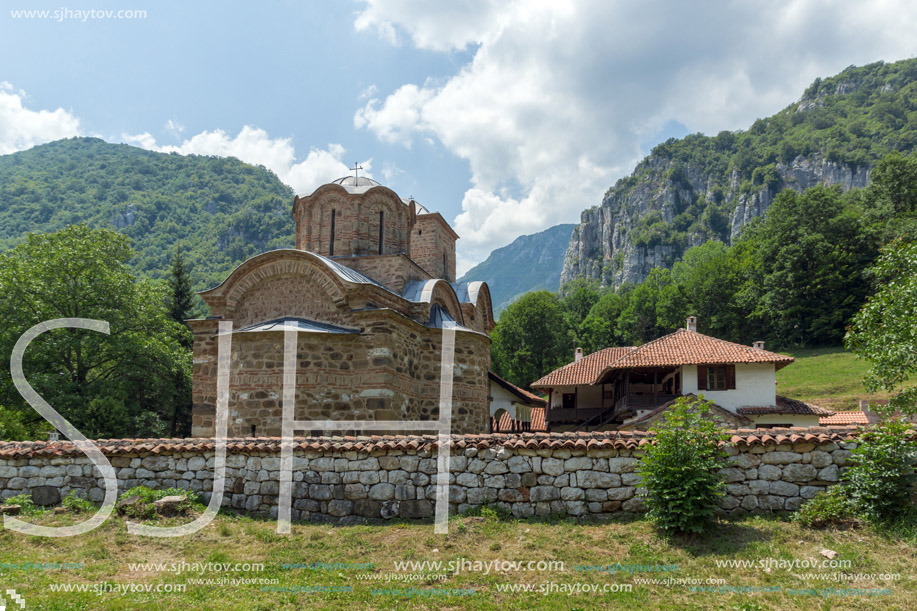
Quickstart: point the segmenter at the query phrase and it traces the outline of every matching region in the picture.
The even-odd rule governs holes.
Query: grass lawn
[[[883,535],[865,527],[847,530],[809,530],[777,518],[750,517],[739,521],[721,522],[709,538],[661,538],[647,521],[594,522],[501,520],[485,510],[484,516],[452,518],[449,536],[434,535],[431,523],[340,526],[294,523],[292,535],[277,535],[275,522],[225,515],[190,537],[154,539],[128,535],[122,518],[113,517],[90,534],[69,538],[42,538],[0,531],[0,587],[14,589],[26,599],[26,610],[156,609],[160,610],[377,609],[716,609],[750,611],[786,609],[917,609],[917,527],[902,539]],[[396,571],[395,561],[470,561],[562,561],[565,568],[548,571],[491,570],[489,574],[467,570],[440,579],[427,575],[446,572],[426,569]],[[179,563],[263,563],[264,571],[178,573],[167,565]],[[830,562],[819,554],[825,548],[839,552],[835,560],[850,564],[843,568],[785,568],[792,561]],[[118,593],[127,584],[186,585],[185,593]],[[668,572],[585,571],[577,565],[615,565],[668,566]],[[5,564],[7,563],[84,563],[82,568],[30,571]],[[372,568],[285,568],[281,563],[372,563]],[[62,525],[84,519],[73,515],[44,515],[27,519],[49,525]],[[312,586],[353,588],[347,592],[280,592],[276,589]],[[554,593],[500,591],[507,586],[528,584],[547,589],[553,583]],[[62,583],[109,590],[101,593],[51,591]],[[728,559],[770,564],[773,568],[716,566]],[[430,594],[430,589],[474,589],[472,596]],[[889,593],[853,596],[852,589],[887,588]],[[232,579],[274,579],[276,583],[233,585]],[[599,587],[598,593],[567,593],[572,585]],[[130,563],[165,563],[162,567],[131,571]],[[691,591],[698,584],[703,588],[733,588],[728,592]],[[771,588],[769,592],[735,592],[740,587]],[[630,591],[602,593],[605,584],[611,589],[631,586]],[[391,589],[413,589],[415,595],[391,594]],[[874,574],[899,574],[898,579],[881,578]],[[814,591],[792,592],[790,588],[810,588]],[[383,579],[367,582],[368,575]],[[392,575],[402,580],[385,582]],[[823,573],[819,579],[806,573]],[[641,583],[646,578],[660,583]]]
[[[870,367],[868,361],[859,360],[851,353],[837,347],[793,351],[784,353],[795,357],[796,361],[777,372],[777,392],[782,395],[812,403],[819,406],[837,411],[857,410],[861,399],[872,400],[889,398],[889,393],[868,394],[862,382],[864,376]],[[917,385],[917,379],[910,381],[909,385]]]

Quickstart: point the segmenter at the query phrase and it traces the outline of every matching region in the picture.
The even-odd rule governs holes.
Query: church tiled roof
[[[356,284],[371,284],[397,295],[393,290],[386,286],[353,269],[343,265],[332,259],[316,253],[309,253],[322,261],[330,269],[341,278],[349,282]]]
[[[320,333],[358,334],[361,332],[357,329],[351,329],[330,324],[302,318],[290,317],[284,317],[252,325],[237,331],[237,333],[294,330],[299,332]]]

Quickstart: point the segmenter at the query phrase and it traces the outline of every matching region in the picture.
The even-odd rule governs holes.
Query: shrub
[[[40,514],[46,510],[33,504],[32,497],[28,494],[21,494],[9,498],[2,502],[2,504],[19,506],[21,515],[33,515]]]
[[[915,464],[917,460],[917,446],[911,438],[913,430],[907,423],[893,419],[885,421],[863,434],[858,447],[853,450],[849,459],[852,464],[844,473],[852,504],[858,513],[868,520],[874,522],[887,522],[912,510],[913,506],[910,496],[915,478]]]
[[[805,526],[819,528],[830,525],[837,525],[850,520],[854,517],[854,512],[849,499],[849,492],[844,485],[831,486],[827,491],[817,493],[815,497],[806,501],[793,516],[793,520],[799,522]]]
[[[676,532],[701,532],[713,522],[718,499],[724,495],[725,485],[717,471],[724,467],[726,455],[718,444],[726,438],[717,424],[705,417],[712,404],[701,397],[682,397],[666,412],[664,421],[654,427],[655,442],[649,446],[641,461],[640,471],[645,489],[645,501],[649,516],[661,530]]]
[[[97,508],[92,502],[77,495],[75,491],[71,491],[61,502],[62,506],[65,507],[74,513],[90,513],[95,512]]]

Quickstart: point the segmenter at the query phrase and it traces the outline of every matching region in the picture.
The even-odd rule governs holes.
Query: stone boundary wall
[[[461,512],[488,504],[521,518],[557,514],[569,516],[605,515],[642,512],[637,463],[651,437],[644,433],[614,432],[452,436],[450,479],[450,510]],[[395,437],[297,438],[293,464],[293,519],[349,523],[365,518],[425,518],[433,516],[436,486],[436,437]],[[784,434],[736,430],[728,447],[730,467],[721,470],[729,492],[720,505],[725,514],[740,515],[749,512],[792,511],[827,486],[838,482],[851,450],[858,446],[856,427],[830,429],[783,429]],[[47,504],[73,490],[97,503],[103,499],[103,482],[89,459],[68,442],[4,442],[0,444],[0,499],[27,493]],[[103,440],[96,442],[116,469],[120,491],[140,484],[155,488],[174,487],[198,491],[207,503],[213,486],[214,444],[213,440]],[[279,486],[280,439],[232,439],[228,444],[224,507],[276,518]]]

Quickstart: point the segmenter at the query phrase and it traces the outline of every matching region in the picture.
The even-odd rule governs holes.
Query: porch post
[[[654,408],[658,402],[658,370],[654,368]]]

